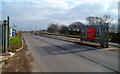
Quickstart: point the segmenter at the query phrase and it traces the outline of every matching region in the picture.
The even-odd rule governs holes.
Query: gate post
[[[105,26],[106,26],[106,32],[105,37],[106,35],[106,42],[105,40],[106,44],[106,48],[110,47],[109,46],[109,27],[107,22]]]
[[[4,23],[2,23],[2,54],[4,50]]]
[[[5,24],[6,26],[6,20],[3,21],[2,31],[3,29],[3,32],[2,36],[3,34],[2,39],[2,45],[3,43],[2,49],[2,53],[5,53],[5,46],[6,48],[5,44],[6,45],[5,41],[6,43],[5,37],[5,33],[6,29]]]
[[[105,25],[101,25],[101,43],[100,41],[101,47],[106,48],[109,46],[109,36],[108,38],[109,34],[108,31],[109,33],[109,28],[107,23],[103,24]]]
[[[0,54],[2,54],[2,38],[3,34],[2,36],[3,32],[2,30],[4,30],[2,28],[3,24],[1,20],[0,22]]]
[[[9,15],[7,18],[7,26],[6,24],[7,28],[7,49],[9,46]]]
[[[9,43],[8,36],[8,29],[7,20],[4,20],[3,23],[3,53],[6,53],[8,48],[8,41]]]

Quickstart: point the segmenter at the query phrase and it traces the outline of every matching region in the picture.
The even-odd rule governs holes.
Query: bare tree
[[[109,32],[113,33],[117,33],[118,30],[118,26],[114,24],[110,26],[109,27]]]
[[[94,17],[90,16],[85,19],[90,23],[88,24],[92,25],[94,24]]]
[[[86,18],[86,19],[90,25],[98,25],[108,23],[110,23],[111,19],[112,20],[110,16],[111,15],[105,15],[102,17],[98,17],[90,16]]]

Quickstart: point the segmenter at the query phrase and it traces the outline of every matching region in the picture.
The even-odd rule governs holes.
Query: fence
[[[107,24],[103,24],[105,25],[84,25],[80,27],[81,31],[81,40],[83,41],[87,41],[99,43],[101,46],[102,47],[108,47],[109,46],[109,42],[108,38],[109,40],[108,35],[108,31],[109,33],[108,28],[109,28]]]
[[[2,23],[1,21],[0,28],[0,53],[6,53],[9,46],[9,16],[6,21],[5,19]]]
[[[3,34],[2,29],[2,22],[0,20],[0,54],[2,51],[2,32]]]

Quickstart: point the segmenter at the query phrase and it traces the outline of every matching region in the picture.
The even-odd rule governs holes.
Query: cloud
[[[42,29],[47,28],[47,26],[51,23],[65,24],[66,25],[71,24],[71,23],[76,21],[80,21],[84,23],[86,23],[86,17],[91,16],[102,16],[106,14],[110,14],[113,19],[117,19],[118,13],[118,5],[117,0],[91,0],[93,1],[87,0],[54,0],[56,1],[50,0],[3,0],[2,7],[2,9],[0,9],[3,13],[2,17],[5,19],[7,15],[11,17],[11,24],[15,23],[18,27],[16,28],[19,30],[23,29],[24,30],[29,30],[31,29],[30,26],[34,28],[32,29],[35,29],[33,21],[36,20],[38,23],[38,28]],[[7,13],[6,11],[7,9]]]

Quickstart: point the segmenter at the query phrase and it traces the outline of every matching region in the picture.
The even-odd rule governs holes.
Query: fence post
[[[2,54],[4,50],[4,24],[2,20]]]
[[[8,52],[9,42],[9,17],[7,17],[7,20],[3,20],[2,26],[1,30],[2,28],[1,32],[2,30],[1,34],[2,32],[1,36],[2,34],[2,48],[1,46],[2,50],[1,48],[2,53],[4,53]]]
[[[8,43],[7,41],[8,45],[7,43],[7,49],[9,46],[9,32],[10,34],[9,29],[9,15],[7,18],[7,37]]]
[[[3,53],[6,53],[9,45],[8,46],[9,40],[8,41],[9,38],[9,32],[8,34],[9,31],[8,26],[9,28],[8,23],[8,22],[9,21],[5,20],[3,22],[3,34],[4,32],[3,37]]]
[[[2,53],[5,53],[6,51],[6,22],[8,21],[4,20],[3,23],[3,49]]]
[[[2,33],[3,35],[2,28],[3,24],[1,20],[0,22],[0,54],[2,54]]]

